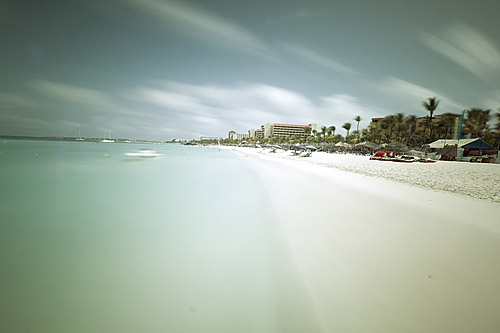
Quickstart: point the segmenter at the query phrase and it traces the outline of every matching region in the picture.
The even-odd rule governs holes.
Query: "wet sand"
[[[236,152],[252,166],[262,180],[289,246],[292,256],[311,301],[322,332],[499,332],[500,318],[496,313],[500,302],[500,266],[497,261],[500,256],[500,203],[438,191],[433,191],[388,180],[320,166],[316,164],[261,154],[251,149],[237,148]]]

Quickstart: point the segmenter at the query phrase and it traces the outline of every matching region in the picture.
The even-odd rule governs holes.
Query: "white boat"
[[[110,132],[110,130],[108,133],[109,139],[104,138],[104,139],[99,142],[106,143],[111,143],[115,142],[115,141],[111,139]]]
[[[142,149],[136,152],[126,153],[124,155],[129,157],[148,158],[153,158],[162,156],[162,154],[150,149]]]
[[[79,137],[75,139],[77,140],[75,141],[84,141],[85,139],[81,137],[81,134],[79,130]]]

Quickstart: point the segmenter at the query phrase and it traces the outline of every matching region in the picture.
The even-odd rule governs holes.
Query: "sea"
[[[313,311],[283,238],[264,183],[246,160],[227,150],[210,147],[194,147],[175,144],[131,143],[107,143],[84,141],[51,141],[0,139],[0,332],[318,332]],[[123,154],[147,148],[163,154],[160,158],[145,159],[128,157]]]

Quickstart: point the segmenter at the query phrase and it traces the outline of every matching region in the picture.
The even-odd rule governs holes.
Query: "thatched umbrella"
[[[409,148],[405,145],[399,142],[392,142],[386,145],[382,148],[386,151],[391,151],[397,153],[407,153],[409,152]]]
[[[338,142],[335,146],[336,148],[344,151],[348,150],[352,148],[352,145],[344,142]]]
[[[377,151],[380,147],[380,145],[374,143],[368,142],[363,142],[365,143],[360,143],[355,145],[353,148],[354,151],[369,152],[373,153],[373,152]]]

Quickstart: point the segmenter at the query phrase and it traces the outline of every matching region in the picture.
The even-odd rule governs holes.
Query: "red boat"
[[[437,161],[427,158],[418,158],[411,156],[401,155],[403,156],[394,156],[393,152],[376,152],[374,155],[370,156],[370,160],[389,161],[403,163],[411,163],[415,162],[426,163],[433,163]]]
[[[391,161],[395,162],[410,163],[415,162],[415,159],[412,157],[394,156],[393,152],[376,152],[374,155],[370,156],[370,160]]]

